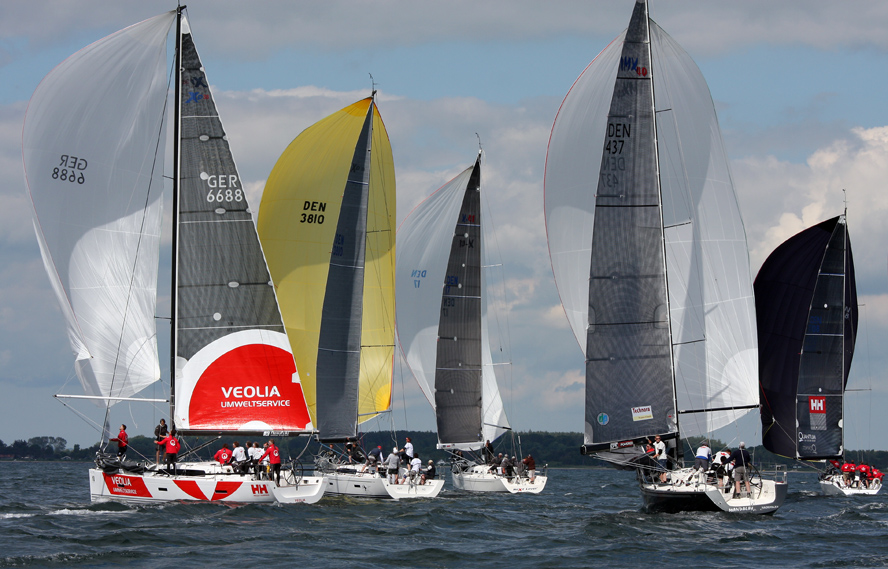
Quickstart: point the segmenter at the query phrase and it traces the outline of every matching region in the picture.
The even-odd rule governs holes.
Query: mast
[[[850,317],[846,304],[847,298],[848,272],[848,240],[847,217],[847,196],[843,188],[844,206],[843,214],[840,220],[843,226],[843,255],[842,264],[843,268],[842,291],[842,343],[841,350],[842,356],[841,363],[842,367],[841,388],[841,404],[840,402],[843,420],[845,415],[844,403],[845,399],[844,393],[847,384],[846,347],[845,319]],[[839,442],[841,451],[842,461],[844,462],[845,451],[844,442],[844,419],[843,426],[840,432]]]
[[[182,11],[186,6],[177,6],[175,61],[175,76],[173,126],[174,130],[173,139],[173,166],[171,227],[172,233],[171,291],[170,342],[170,406],[171,428],[175,429],[175,384],[177,341],[177,303],[178,283],[177,279],[178,257],[178,222],[179,200],[179,184],[181,173],[180,140],[181,114],[182,53],[182,35],[181,31]]]
[[[679,461],[680,466],[683,466],[683,452],[681,452],[682,459],[678,456],[681,445],[681,435],[678,414],[679,407],[677,397],[677,390],[675,374],[675,357],[669,289],[668,268],[666,260],[666,227],[664,218],[662,186],[660,172],[660,166],[658,140],[656,99],[655,88],[655,81],[651,79],[651,98],[653,137],[653,150],[655,170],[655,177],[659,199],[660,226],[662,239],[662,252],[666,313],[667,332],[670,348],[669,353],[670,367],[672,379],[673,408],[676,436],[676,457]],[[645,18],[647,22],[646,28],[648,59],[651,63],[652,78],[655,67],[653,58],[650,19],[648,1],[644,0]]]

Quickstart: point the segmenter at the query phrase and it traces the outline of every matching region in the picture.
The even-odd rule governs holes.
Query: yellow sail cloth
[[[395,241],[396,205],[394,165],[389,138],[372,98],[366,98],[337,112],[304,130],[287,148],[276,163],[266,183],[258,219],[258,231],[273,281],[312,421],[317,425],[315,376],[321,319],[329,265],[343,193],[358,139],[368,112],[374,109],[366,241],[359,395],[359,423],[390,408],[394,349],[395,291]]]

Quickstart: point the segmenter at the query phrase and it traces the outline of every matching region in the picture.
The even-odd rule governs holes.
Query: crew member
[[[223,443],[222,448],[215,453],[214,458],[219,464],[223,466],[229,464],[232,455],[227,443]]]
[[[178,439],[176,437],[176,431],[174,430],[160,441],[155,441],[155,444],[164,446],[165,450],[165,461],[168,472],[171,468],[174,475],[176,471],[177,456],[180,446]]]
[[[117,442],[118,448],[117,455],[119,460],[123,460],[127,451],[128,447],[128,437],[126,431],[126,425],[122,424],[117,438],[110,439],[109,443],[110,442]]]
[[[269,439],[267,449],[259,459],[260,463],[267,456],[271,467],[271,471],[274,475],[276,484],[280,485],[280,479],[281,461],[280,452],[273,439]]]

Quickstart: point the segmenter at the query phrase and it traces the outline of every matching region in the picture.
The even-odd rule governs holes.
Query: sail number
[[[301,213],[300,222],[303,223],[308,223],[323,224],[325,217],[322,213],[305,213],[308,212],[324,212],[326,209],[326,202],[308,201],[304,201],[303,209],[303,213]],[[334,253],[335,251],[335,245],[334,247]]]
[[[60,163],[58,167],[53,168],[51,175],[52,179],[81,184],[85,183],[84,171],[87,169],[88,163],[86,159],[68,155],[61,155],[60,159]]]
[[[232,174],[212,175],[201,172],[201,178],[205,180],[210,189],[207,195],[207,202],[229,202],[233,201],[238,202],[243,201],[244,197],[243,191],[238,187],[238,176]]]
[[[341,233],[337,233],[334,239],[334,243],[332,253],[333,256],[341,257],[344,253],[344,237]]]
[[[219,189],[216,192],[210,191],[207,196],[207,201],[210,202],[235,201],[239,202],[243,200],[243,192],[239,189],[232,190],[232,189],[223,190]]]

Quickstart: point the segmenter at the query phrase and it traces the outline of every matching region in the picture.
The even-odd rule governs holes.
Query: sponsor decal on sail
[[[810,429],[813,430],[823,431],[827,430],[827,418],[825,406],[826,397],[821,396],[809,396],[809,415]]]
[[[649,420],[653,419],[652,407],[649,405],[646,406],[637,406],[631,408],[632,413],[633,421],[638,421]]]

